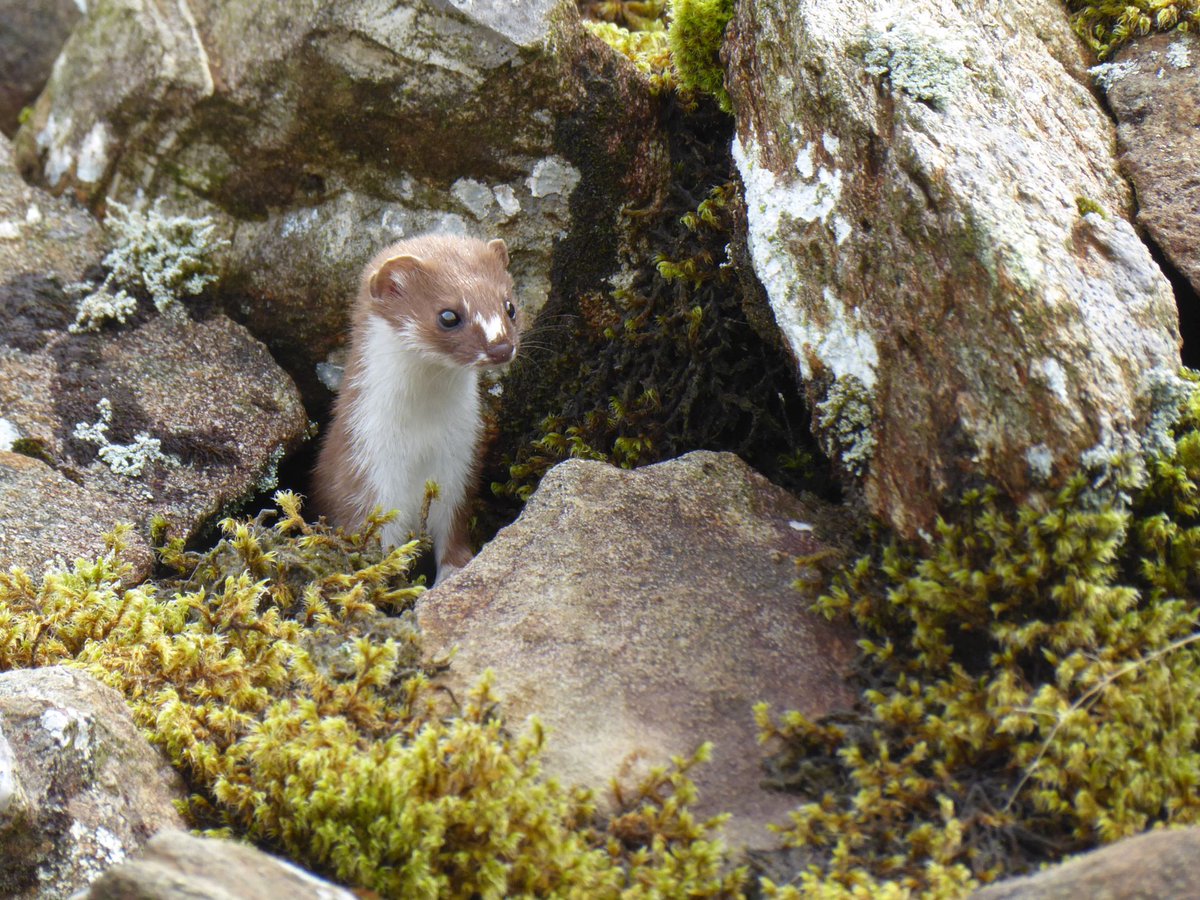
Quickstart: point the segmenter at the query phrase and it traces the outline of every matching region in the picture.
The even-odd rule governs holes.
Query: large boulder
[[[1170,287],[1126,219],[1133,209],[1130,191],[1117,169],[1113,125],[1090,90],[1085,64],[1060,0],[1019,0],[1001,5],[932,2],[747,0],[739,4],[726,44],[727,82],[738,124],[733,155],[745,186],[751,260],[816,405],[815,428],[849,477],[861,476],[871,508],[906,536],[929,527],[943,497],[983,477],[1017,498],[1078,468],[1082,452],[1125,449],[1151,416],[1151,389],[1179,367],[1177,317]]]
[[[1005,880],[971,894],[972,900],[1073,900],[1086,897],[1095,900],[1186,900],[1197,895],[1198,865],[1200,861],[1200,828],[1156,831],[1123,840],[1026,877]]]
[[[547,770],[565,782],[586,784],[606,795],[611,777],[636,780],[636,775],[677,755],[690,755],[704,739],[714,743],[712,762],[695,770],[701,813],[732,812],[726,835],[736,844],[765,849],[777,843],[764,826],[783,819],[797,799],[761,788],[764,772],[751,709],[759,701],[816,715],[853,704],[855,693],[844,678],[855,653],[854,636],[811,612],[796,582],[796,558],[829,550],[847,530],[830,508],[814,499],[799,499],[772,485],[731,454],[699,452],[632,472],[578,459],[562,463],[548,473],[516,522],[500,532],[466,568],[420,598],[417,615],[425,647],[434,658],[451,654],[448,682],[458,696],[488,669],[494,670],[506,717],[514,723],[535,714],[549,730]]]
[[[86,10],[86,0],[0,0],[0,131],[10,137],[17,131],[21,111],[35,100],[48,79],[56,58],[72,29]]]
[[[215,515],[268,486],[279,460],[303,441],[308,421],[295,386],[259,342],[223,314],[139,314],[127,325],[71,334],[76,304],[65,288],[99,262],[103,240],[93,220],[62,202],[25,186],[15,174],[6,142],[0,145],[0,229],[10,228],[17,237],[0,241],[0,568],[16,565],[38,572],[48,562],[103,553],[103,535],[121,522],[134,524],[130,557],[137,579],[151,570],[150,519],[163,514],[180,536],[193,536]]]
[[[1136,189],[1138,202],[1137,219],[1162,250],[1167,259],[1189,279],[1194,290],[1200,290],[1200,257],[1195,238],[1200,226],[1200,41],[1195,34],[1174,32],[1135,39],[1121,49],[1113,60],[1094,69],[1116,119],[1121,164]]]
[[[179,900],[192,897],[216,900],[354,900],[355,894],[314,876],[295,866],[247,845],[223,840],[200,838],[173,829],[154,836],[139,855],[109,869],[85,890],[73,895],[72,900]]]
[[[0,673],[0,860],[0,895],[13,900],[59,900],[89,883],[107,868],[134,853],[160,829],[186,827],[173,803],[188,796],[183,780],[137,729],[119,693],[80,672],[60,667]]]
[[[107,198],[170,197],[176,209],[213,216],[231,243],[221,254],[229,307],[265,341],[299,381],[307,400],[327,400],[313,370],[341,342],[360,268],[379,248],[401,237],[433,229],[506,239],[523,304],[532,313],[552,290],[585,281],[592,288],[618,268],[624,232],[622,208],[648,205],[666,173],[666,160],[651,93],[628,65],[584,32],[573,0],[471,0],[260,2],[201,0],[164,6],[144,0],[100,0],[70,40],[17,145],[22,172],[56,192],[75,193],[99,209]]]

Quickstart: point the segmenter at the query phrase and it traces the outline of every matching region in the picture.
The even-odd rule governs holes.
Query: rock
[[[309,874],[291,864],[268,855],[250,846],[229,841],[196,837],[179,831],[163,831],[151,839],[139,856],[111,868],[87,889],[74,895],[70,900],[176,900],[193,897],[208,900],[324,900],[353,900],[354,894]]]
[[[1135,39],[1121,49],[1112,62],[1096,68],[1098,80],[1107,87],[1107,98],[1118,123],[1117,131],[1121,165],[1135,187],[1138,203],[1137,219],[1162,250],[1168,260],[1188,278],[1194,288],[1200,290],[1200,257],[1194,239],[1200,224],[1200,101],[1200,42],[1194,34],[1173,32]]]
[[[0,895],[13,900],[57,900],[84,886],[109,867],[135,852],[159,829],[186,827],[172,802],[188,795],[181,778],[138,731],[119,693],[80,672],[61,667],[0,673],[0,859]]]
[[[737,127],[733,156],[745,185],[751,259],[814,402],[816,431],[850,476],[862,476],[870,509],[909,537],[930,526],[942,498],[984,478],[1018,499],[1077,470],[1084,450],[1121,446],[1147,424],[1151,387],[1179,368],[1177,316],[1170,288],[1126,219],[1132,207],[1130,191],[1117,170],[1112,123],[1089,91],[1081,52],[1058,0],[1028,0],[982,7],[962,3],[750,0],[739,4],[724,50]]]
[[[1185,900],[1196,896],[1197,862],[1200,857],[1200,828],[1155,831],[1123,840],[1027,877],[1008,879],[971,894],[973,900],[1072,900],[1085,897],[1091,900]]]
[[[177,535],[192,536],[213,516],[269,484],[279,460],[302,441],[308,422],[294,385],[255,339],[224,315],[141,315],[128,325],[72,335],[65,329],[75,319],[75,302],[63,289],[101,259],[101,239],[89,217],[18,183],[5,146],[0,148],[0,214],[21,229],[21,242],[0,242],[0,568],[18,565],[37,573],[46,562],[103,553],[102,535],[120,521],[136,525],[131,552],[135,578],[148,576],[152,563],[148,529],[154,514],[165,515]],[[93,427],[93,441],[76,437],[77,426],[104,425],[104,415],[111,417],[103,440]],[[136,470],[139,453],[146,463],[139,474]]]
[[[775,846],[763,825],[782,820],[797,798],[761,789],[763,757],[750,711],[757,701],[814,715],[854,703],[855,693],[842,678],[856,652],[853,636],[813,614],[793,584],[797,576],[794,557],[826,549],[839,528],[829,508],[813,499],[798,499],[775,487],[731,454],[699,453],[629,472],[595,462],[571,460],[550,470],[516,522],[500,532],[469,565],[418,601],[418,620],[427,650],[436,657],[457,648],[450,667],[450,685],[457,696],[491,667],[507,718],[512,726],[534,714],[549,728],[547,770],[565,783],[584,783],[605,794],[610,780],[694,751],[703,739],[714,742],[713,762],[696,769],[701,815],[728,809],[733,815],[726,834],[736,845]]]
[[[0,31],[0,131],[10,137],[17,131],[20,112],[35,100],[49,77],[55,59],[83,11],[84,0],[0,0],[0,20],[4,26]]]
[[[586,279],[592,287],[618,269],[624,225],[621,208],[648,206],[666,173],[666,156],[656,120],[658,105],[630,67],[583,31],[573,0],[404,0],[323,0],[313,3],[202,0],[164,6],[139,0],[101,0],[73,35],[17,144],[21,171],[57,192],[72,192],[99,208],[106,198],[170,197],[176,209],[214,216],[231,245],[221,252],[227,307],[265,341],[299,382],[310,405],[330,399],[314,369],[342,342],[360,268],[382,245],[433,229],[507,240],[523,306],[534,313],[552,290]]]

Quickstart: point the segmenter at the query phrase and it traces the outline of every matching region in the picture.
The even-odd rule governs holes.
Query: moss
[[[1068,0],[1067,5],[1075,31],[1102,60],[1111,56],[1121,45],[1134,36],[1149,34],[1153,31],[1189,31],[1200,25],[1200,4],[1195,0]]]
[[[726,28],[733,15],[733,0],[621,0],[591,0],[580,4],[588,30],[631,61],[648,76],[652,90],[677,90],[688,104],[696,93],[712,96],[724,113],[732,112],[731,101],[724,84],[724,70],[719,56]]]
[[[687,808],[696,794],[687,773],[707,752],[654,772],[638,791],[622,798],[613,820],[598,819],[592,797],[541,777],[538,761],[544,738],[536,723],[521,736],[510,736],[494,713],[496,702],[486,679],[454,715],[437,708],[417,661],[421,654],[408,611],[420,590],[405,575],[417,551],[416,542],[382,555],[375,537],[385,518],[372,517],[364,534],[349,535],[303,522],[294,495],[278,494],[280,513],[221,523],[225,538],[208,553],[187,553],[179,540],[166,540],[160,555],[173,576],[137,587],[123,587],[131,569],[123,560],[128,527],[112,534],[104,557],[47,573],[39,585],[17,568],[0,575],[0,669],[65,664],[80,667],[124,693],[138,722],[186,773],[196,792],[187,806],[195,822],[221,834],[242,836],[381,897],[585,896],[589,897],[734,896],[746,873],[727,869],[721,846],[711,836],[720,820],[696,821]],[[165,540],[165,522],[154,522],[155,539]]]
[[[566,458],[601,459],[627,468],[655,462],[698,448],[738,452],[762,472],[792,487],[830,491],[829,471],[807,426],[808,414],[796,383],[794,366],[784,350],[763,340],[751,323],[761,301],[756,288],[740,282],[728,256],[741,198],[727,178],[729,119],[710,107],[699,121],[716,127],[678,133],[673,149],[681,175],[662,207],[628,212],[653,248],[653,265],[643,264],[624,285],[608,294],[589,293],[553,299],[526,342],[530,348],[504,388],[501,416],[507,427],[498,445],[501,455],[487,470],[498,496],[524,500],[549,468]]]
[[[1089,198],[1082,196],[1078,196],[1075,201],[1077,210],[1080,218],[1093,213],[1107,219],[1108,218],[1102,206],[1097,202]]]
[[[1161,825],[1200,823],[1200,635],[1196,591],[1200,583],[1200,395],[1195,374],[1185,373],[1191,392],[1159,391],[1159,417],[1171,439],[1152,442],[1140,462],[1108,471],[1121,485],[1099,484],[1090,473],[1078,473],[1052,502],[1009,507],[990,491],[969,492],[926,547],[888,542],[843,570],[816,606],[831,616],[848,616],[861,630],[863,697],[856,711],[815,721],[793,712],[774,718],[764,706],[757,710],[764,739],[775,742],[777,781],[818,797],[796,810],[781,834],[789,844],[814,849],[823,861],[808,872],[800,887],[816,896],[885,896],[883,889],[933,896],[964,895],[974,880],[987,881]]]
[[[714,97],[724,112],[732,112],[731,100],[724,84],[724,70],[719,56],[727,25],[732,18],[734,10],[733,0],[672,0],[668,36],[672,57],[682,87],[696,90]]]

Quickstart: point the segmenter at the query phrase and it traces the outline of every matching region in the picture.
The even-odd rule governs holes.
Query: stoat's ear
[[[422,268],[423,263],[420,258],[407,254],[403,254],[388,259],[371,274],[369,281],[369,289],[373,298],[380,299],[393,287],[403,288],[408,278]]]
[[[504,266],[507,267],[509,263],[509,257],[507,245],[502,239],[497,238],[489,241],[487,245],[490,250],[499,258]]]

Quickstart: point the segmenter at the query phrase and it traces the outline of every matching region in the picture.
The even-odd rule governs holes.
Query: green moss
[[[1075,201],[1078,214],[1082,217],[1091,213],[1095,213],[1103,218],[1107,218],[1107,214],[1099,203],[1084,196],[1078,196]]]
[[[764,738],[775,742],[777,781],[818,798],[798,808],[782,835],[790,844],[814,849],[823,859],[800,883],[816,896],[883,896],[881,885],[931,896],[964,895],[974,879],[987,881],[1164,824],[1200,823],[1200,637],[1196,591],[1200,581],[1200,395],[1195,374],[1185,373],[1192,386],[1181,407],[1177,391],[1158,391],[1169,440],[1157,440],[1138,463],[1108,469],[1115,486],[1079,473],[1052,502],[1009,507],[988,491],[968,493],[952,521],[942,521],[927,547],[888,543],[846,568],[816,605],[830,616],[847,616],[862,630],[862,673],[868,684],[857,712],[814,721],[794,712],[774,719],[764,707],[757,710]]]
[[[496,495],[524,501],[548,469],[566,458],[599,459],[627,468],[667,459],[696,448],[737,451],[761,471],[791,487],[829,490],[828,468],[807,428],[808,414],[796,384],[794,365],[783,350],[764,341],[750,322],[759,300],[756,287],[740,282],[728,257],[739,200],[734,184],[719,183],[688,203],[635,212],[656,249],[653,266],[643,266],[626,285],[606,296],[594,294],[554,300],[527,341],[532,348],[505,386],[502,417],[508,428],[499,445],[504,456],[488,469]],[[728,170],[728,131],[713,129],[710,158],[698,157],[690,135],[679,152],[704,165],[703,178]],[[689,182],[681,178],[677,195],[690,197]],[[728,122],[727,118],[710,109],[707,122]]]
[[[696,90],[714,97],[722,110],[728,113],[732,111],[731,100],[724,84],[724,70],[719,55],[727,25],[732,18],[734,10],[733,0],[672,0],[668,36],[673,61],[682,87]]]
[[[196,792],[188,807],[196,823],[224,834],[244,836],[348,883],[393,898],[543,896],[622,898],[735,896],[746,873],[727,869],[721,845],[711,837],[720,820],[696,821],[687,808],[696,794],[687,773],[708,751],[653,773],[638,791],[620,798],[616,817],[602,821],[588,792],[567,790],[540,775],[541,729],[510,737],[494,714],[496,703],[486,679],[456,712],[438,707],[417,664],[420,654],[408,609],[420,590],[405,575],[417,551],[416,542],[382,555],[375,536],[384,519],[374,516],[363,534],[349,535],[303,522],[295,495],[279,494],[280,514],[221,523],[225,538],[208,553],[187,553],[179,540],[168,540],[160,553],[173,578],[132,588],[122,587],[131,569],[122,561],[128,527],[113,533],[106,556],[46,574],[40,585],[17,568],[0,574],[0,669],[60,664],[79,666],[124,693],[138,722],[186,773]],[[161,519],[153,527],[157,541],[166,537]]]
[[[1076,32],[1101,59],[1106,58],[1131,37],[1148,34],[1153,31],[1166,31],[1171,30],[1188,31],[1200,25],[1200,4],[1195,0],[1068,0],[1067,6]]]

